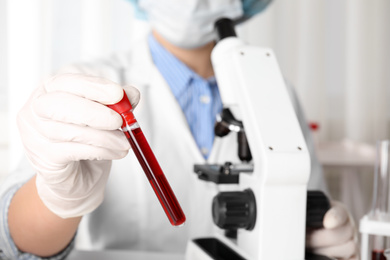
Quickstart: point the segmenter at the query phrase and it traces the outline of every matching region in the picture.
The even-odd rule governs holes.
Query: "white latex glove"
[[[111,166],[111,160],[124,158],[131,146],[119,129],[123,123],[119,114],[104,105],[119,102],[123,96],[123,91],[122,87],[108,80],[79,74],[63,74],[51,78],[33,92],[29,99],[18,115],[17,122],[26,154],[37,174],[36,185],[39,195],[44,204],[53,212],[63,218],[81,216],[92,211],[100,205],[103,200],[105,187]],[[139,92],[133,87],[124,87],[133,106],[139,102]]]
[[[358,258],[357,231],[355,227],[354,222],[348,211],[342,203],[335,201],[331,201],[331,207],[325,215],[323,222],[324,228],[315,230],[308,231],[306,235],[306,247],[314,253],[345,260],[359,259]]]

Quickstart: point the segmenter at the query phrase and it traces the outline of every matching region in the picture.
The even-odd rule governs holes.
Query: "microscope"
[[[249,45],[236,37],[233,20],[222,18],[216,22],[215,26],[219,39],[212,52],[212,62],[219,87],[224,108],[215,126],[215,135],[222,138],[226,135],[236,134],[238,143],[238,156],[241,163],[226,162],[222,164],[195,165],[194,170],[199,179],[225,186],[231,185],[236,190],[222,191],[214,197],[211,212],[214,223],[217,227],[213,237],[195,239],[189,242],[186,253],[186,260],[204,260],[208,259],[231,260],[282,260],[329,259],[325,257],[305,254],[305,233],[307,225],[313,228],[322,226],[323,216],[330,206],[329,201],[323,193],[314,191],[308,193],[307,187],[310,171],[310,159],[307,147],[281,72],[274,54],[272,50]]]

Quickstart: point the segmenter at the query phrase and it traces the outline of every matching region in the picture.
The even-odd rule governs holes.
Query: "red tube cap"
[[[125,90],[124,93],[122,100],[115,104],[109,105],[106,106],[112,109],[118,113],[121,114],[125,112],[130,111],[132,108],[131,104],[127,96]]]

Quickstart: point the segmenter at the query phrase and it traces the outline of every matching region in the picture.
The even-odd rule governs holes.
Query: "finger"
[[[344,259],[348,259],[354,256],[357,251],[357,246],[355,242],[351,240],[341,245],[340,245],[329,247],[317,248],[313,250],[314,253],[319,254],[320,254],[332,257]]]
[[[114,104],[118,102],[122,99],[123,95],[123,90],[121,86],[107,79],[79,74],[62,74],[51,78],[43,84],[47,92],[64,92],[79,96],[88,99],[107,105],[108,104]]]
[[[326,229],[332,229],[342,225],[346,223],[348,219],[348,212],[342,203],[336,201],[332,201],[332,206],[327,212],[324,217],[323,224]]]
[[[131,104],[134,109],[138,104],[140,99],[140,93],[138,89],[132,86],[126,85],[127,86],[123,86],[123,90],[124,89]]]
[[[47,93],[43,86],[40,86],[36,88],[31,94],[28,101],[27,101],[25,105],[28,105],[29,103],[29,101],[33,100],[38,97]]]
[[[307,244],[310,248],[325,247],[344,243],[347,241],[352,239],[354,235],[354,229],[352,225],[351,226],[349,222],[344,225],[340,227],[333,229],[323,229],[315,230],[308,234],[307,235]]]
[[[94,160],[99,160],[97,161],[106,160],[115,160],[124,158],[128,154],[128,150],[111,149],[76,143],[71,143],[67,142],[65,143],[59,143],[55,145],[56,149],[63,151],[63,153],[67,159],[66,161]]]
[[[45,169],[42,171],[38,171],[39,179],[45,181],[44,185],[51,184],[55,184],[49,188],[52,191],[54,191],[58,199],[58,194],[66,194],[66,198],[61,198],[66,200],[70,197],[86,197],[96,188],[95,184],[101,186],[101,185],[105,185],[106,181],[101,182],[100,180],[106,180],[108,177],[112,163],[111,161],[100,160],[102,161],[96,161],[93,163],[85,164],[71,163],[66,165],[61,171],[69,173],[80,172],[80,168],[82,168],[83,174],[68,174],[62,175],[60,171],[56,169],[55,174],[51,174]],[[87,186],[85,182],[87,179],[89,183],[94,184],[93,186]]]
[[[112,130],[119,129],[122,124],[122,119],[119,114],[104,105],[98,103],[81,97],[66,93],[60,92],[53,92],[42,95],[34,100],[32,103],[32,109],[34,114],[40,118],[45,119],[59,121],[57,122],[69,123],[84,126],[89,126],[93,128],[105,130]]]
[[[121,150],[117,149],[115,150],[83,144],[65,142],[67,143],[56,143],[39,150],[32,150],[27,147],[26,148],[31,157],[29,157],[33,164],[38,166],[43,165],[48,169],[66,165],[70,162],[86,160],[92,161],[115,160],[124,158],[128,154],[128,150]],[[44,144],[46,142],[41,142]]]
[[[45,165],[46,168],[54,168],[65,165],[71,161],[88,160],[107,160],[120,159],[126,156],[129,148],[124,145],[107,145],[111,148],[105,148],[106,144],[102,142],[101,147],[94,145],[85,144],[74,142],[53,142],[41,134],[36,127],[32,126],[26,117],[19,117],[17,121],[19,129],[26,132],[21,136],[26,150],[30,160],[35,166]],[[116,136],[112,137],[108,132],[108,140],[114,139],[118,138]],[[101,139],[105,139],[102,135]]]
[[[117,149],[122,150],[130,150],[130,145],[125,136],[120,130],[102,130],[96,129],[86,126],[82,126],[54,121],[47,120],[43,120],[36,126],[37,130],[43,137],[47,138],[49,143],[70,142],[74,142],[82,144],[86,144],[113,150]]]

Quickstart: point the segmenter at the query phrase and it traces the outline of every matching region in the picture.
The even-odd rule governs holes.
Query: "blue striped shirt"
[[[189,127],[197,145],[205,159],[207,159],[211,151],[214,139],[214,127],[216,115],[222,110],[222,104],[218,88],[215,77],[211,77],[207,79],[202,78],[164,48],[151,34],[148,39],[148,41],[152,57],[154,63],[170,87],[172,92],[180,106],[186,118]]]

